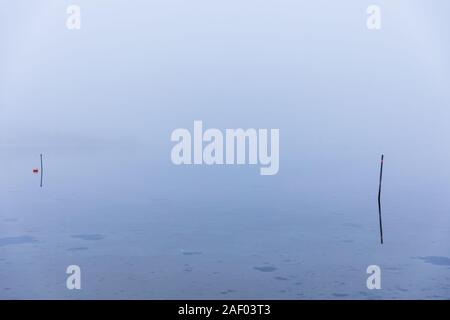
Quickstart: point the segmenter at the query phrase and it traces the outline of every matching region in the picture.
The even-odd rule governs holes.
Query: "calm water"
[[[341,163],[318,164],[327,174],[304,173],[302,177],[280,172],[279,176],[268,178],[259,176],[257,168],[180,167],[153,169],[159,158],[136,150],[110,150],[100,152],[81,150],[77,153],[50,149],[44,156],[45,164],[44,187],[39,188],[39,177],[32,174],[30,170],[40,159],[26,150],[19,153],[9,153],[5,164],[7,170],[1,185],[2,205],[0,249],[1,298],[288,298],[450,298],[449,218],[439,190],[418,185],[408,187],[391,181],[396,160],[386,158],[384,200],[385,245],[379,245],[376,202],[378,158],[367,160],[367,167],[347,159]],[[82,291],[75,292],[65,289],[65,267],[75,263],[82,268]],[[366,267],[377,263],[382,269],[382,290],[369,291],[366,287]]]

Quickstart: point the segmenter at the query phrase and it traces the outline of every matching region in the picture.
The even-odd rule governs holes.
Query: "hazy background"
[[[0,1],[0,298],[251,298],[255,299],[350,298],[450,298],[450,151],[447,140],[450,135],[450,30],[448,18],[450,4],[443,1],[376,1],[382,11],[382,30],[370,31],[366,27],[368,1],[248,1],[164,0],[158,1],[41,1]],[[171,132],[180,126],[192,130],[193,120],[202,120],[205,128],[280,128],[280,172],[274,176],[259,176],[259,166],[175,166],[170,162]],[[379,245],[377,203],[379,156],[385,154],[383,196],[385,244]],[[72,263],[82,268],[82,291],[70,291],[65,288],[65,268]],[[366,289],[366,268],[373,263],[382,268],[382,291]],[[74,3],[81,7],[81,30],[66,29],[66,7]],[[39,188],[39,175],[32,175],[32,169],[39,166],[39,153],[44,155],[44,188]]]

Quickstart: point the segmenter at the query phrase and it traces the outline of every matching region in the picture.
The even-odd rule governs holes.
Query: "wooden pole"
[[[381,190],[382,180],[383,168],[384,156],[383,154],[381,155],[380,172],[379,185],[378,198],[378,202],[379,218],[379,222],[380,234],[381,244],[383,244],[383,231],[382,224],[381,205]]]
[[[43,183],[43,157],[41,153],[40,155],[41,169],[41,173],[40,186],[42,189]]]

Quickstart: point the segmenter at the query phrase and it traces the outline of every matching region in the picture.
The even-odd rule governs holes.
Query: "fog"
[[[177,298],[186,299],[209,298],[297,299],[302,298],[450,298],[450,151],[447,140],[450,135],[450,50],[449,5],[440,1],[377,1],[382,10],[382,30],[366,29],[367,7],[365,1],[208,1],[204,0],[126,1],[19,1],[1,3],[0,17],[0,298]],[[196,119],[207,129],[279,129],[279,172],[274,176],[260,176],[258,166],[173,165],[171,133],[179,127],[191,130]],[[377,197],[380,154],[385,155],[382,197],[385,245],[379,243]],[[80,265],[83,275],[83,291],[66,290],[66,269],[69,264]],[[366,267],[378,264],[383,271],[383,290],[366,289]],[[67,5],[75,3],[81,7],[81,30],[66,29]],[[43,188],[31,169],[39,167],[39,154],[44,156]]]

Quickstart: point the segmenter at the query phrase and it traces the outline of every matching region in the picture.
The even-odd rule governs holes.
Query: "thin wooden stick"
[[[43,158],[42,154],[40,154],[41,168],[41,173],[40,186],[42,189],[43,183]]]
[[[380,234],[381,244],[383,244],[383,231],[382,224],[381,205],[381,190],[382,180],[383,168],[384,156],[383,154],[381,155],[380,172],[379,185],[378,200],[379,218],[379,222]]]

